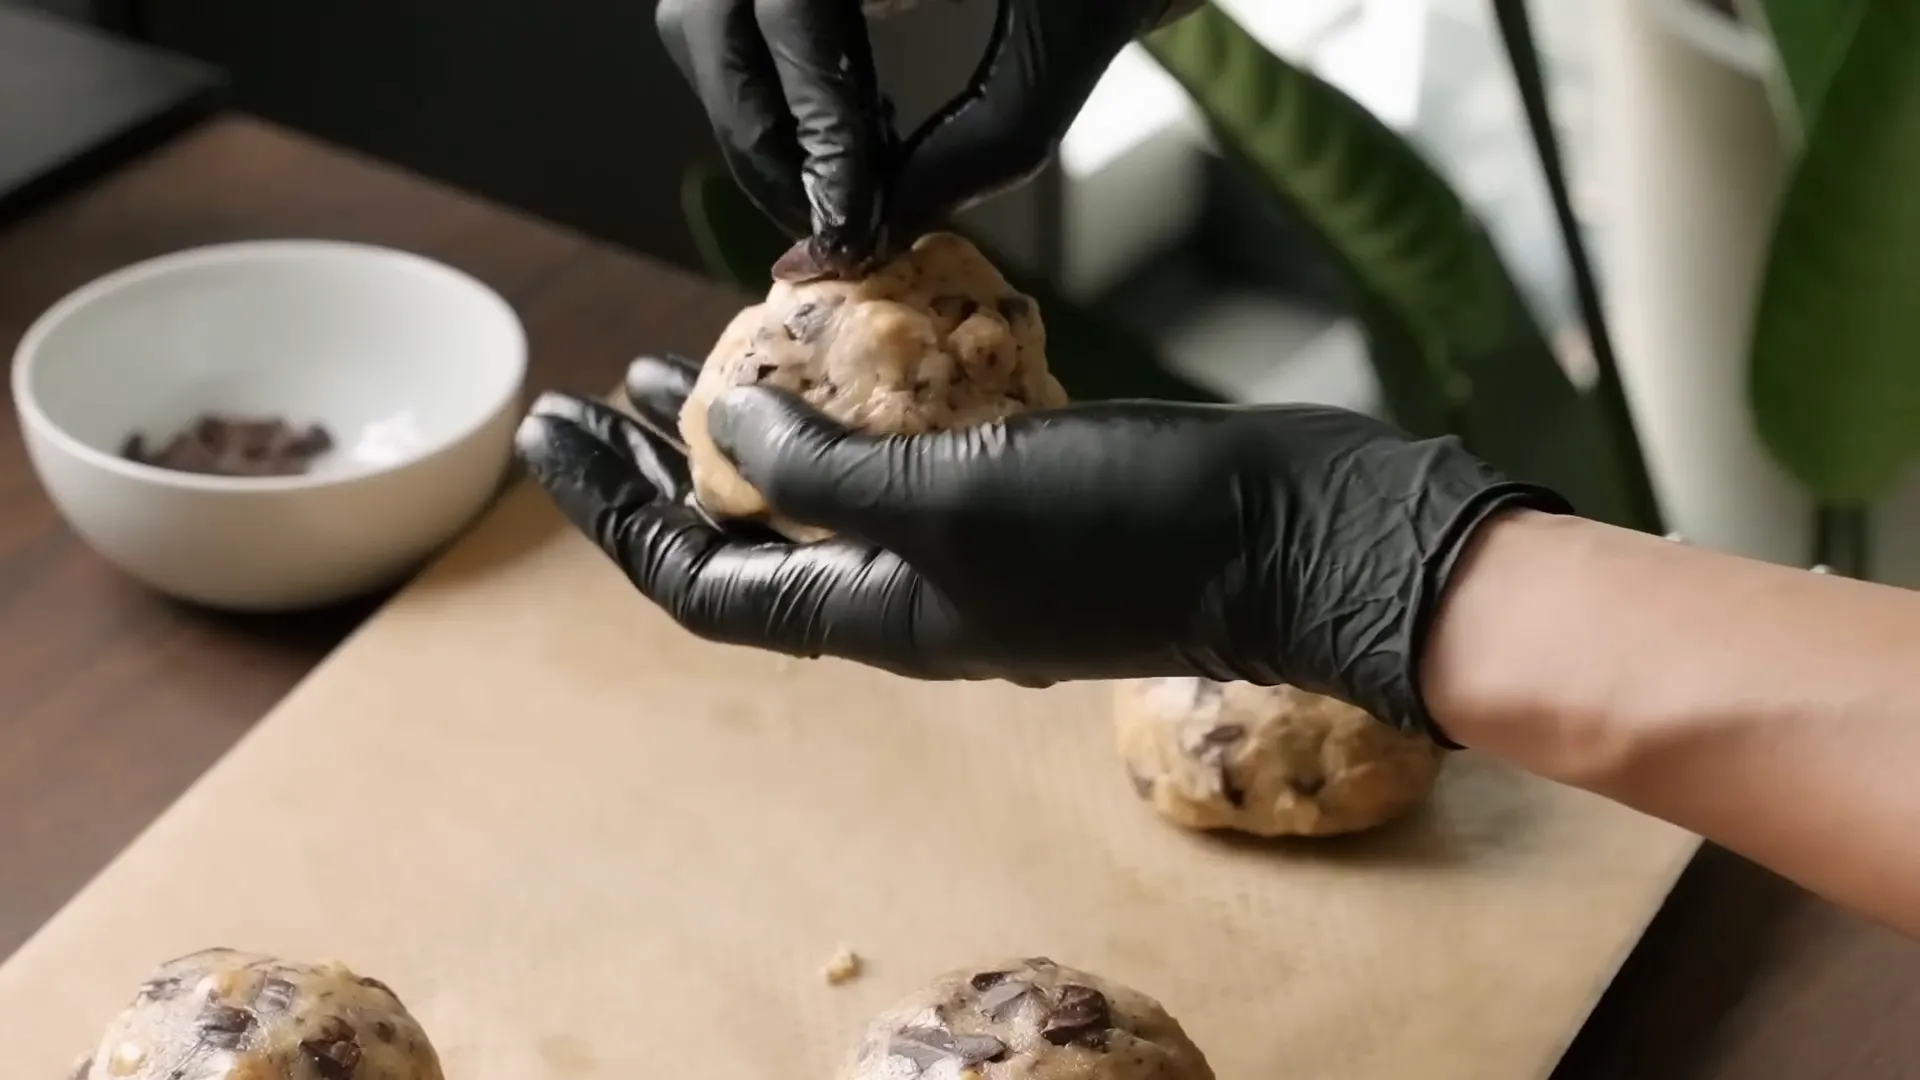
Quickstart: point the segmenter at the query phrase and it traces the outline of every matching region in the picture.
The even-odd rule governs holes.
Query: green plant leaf
[[[1569,380],[1482,227],[1443,178],[1404,140],[1338,89],[1274,56],[1223,13],[1208,5],[1147,37],[1145,44],[1162,66],[1185,87],[1212,126],[1224,154],[1256,172],[1299,219],[1315,231],[1344,270],[1369,341],[1372,363],[1397,421],[1419,434],[1434,434],[1439,423],[1508,474],[1551,485],[1591,516],[1635,528],[1658,528],[1637,510],[1616,440],[1591,401]]]
[[[1109,400],[1131,398],[1218,403],[1222,397],[1170,371],[1152,345],[1103,313],[1068,300],[1043,277],[1007,271],[1012,264],[974,236],[969,238],[1006,274],[1010,284],[1033,299],[1041,311],[1048,338],[1047,353],[1052,370],[1074,400]],[[700,255],[713,275],[753,295],[768,289],[772,262],[791,245],[723,171],[696,165],[682,181],[682,203]]]
[[[1589,395],[1596,410],[1609,426],[1619,474],[1626,483],[1631,515],[1655,532],[1665,533],[1660,510],[1617,363],[1599,289],[1565,175],[1539,56],[1524,0],[1493,0],[1495,15],[1523,105],[1529,130],[1551,197],[1562,242],[1575,285],[1582,320],[1586,326],[1597,374]]]
[[[1772,454],[1820,500],[1831,504],[1870,503],[1894,488],[1920,454],[1920,198],[1920,5],[1875,2],[1862,14],[1850,48],[1824,93],[1819,118],[1787,180],[1764,272],[1751,349],[1750,398],[1760,435]]]
[[[1817,124],[1828,91],[1859,30],[1871,0],[1752,0],[1739,6],[1745,18],[1758,24],[1771,41],[1779,68],[1775,77],[1783,81],[1788,92],[1786,106],[1792,109],[1790,132],[1796,144],[1804,145],[1805,139]]]

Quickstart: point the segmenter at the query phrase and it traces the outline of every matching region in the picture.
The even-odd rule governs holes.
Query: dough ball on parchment
[[[732,320],[710,353],[680,415],[696,497],[715,518],[761,519],[791,538],[804,541],[828,536],[826,530],[772,518],[766,503],[714,446],[708,430],[707,409],[715,398],[737,385],[768,384],[797,394],[826,415],[857,430],[875,434],[917,434],[993,422],[1030,409],[1056,408],[1068,403],[1064,390],[1047,369],[1044,326],[1036,303],[1014,290],[978,249],[958,234],[934,233],[920,238],[909,251],[858,280],[788,278],[774,283],[765,302],[747,308]]]
[[[1188,829],[1237,831],[1263,836],[1313,836],[1358,832],[1387,823],[1422,801],[1432,789],[1445,753],[1429,740],[1396,731],[1352,705],[1289,686],[1263,687],[1241,682],[1223,683],[1200,678],[1157,678],[1119,683],[1116,692],[1116,727],[1120,751],[1137,790],[1165,818]]]
[[[131,1004],[114,1019],[94,1053],[76,1068],[72,1080],[443,1080],[440,1063],[425,1034],[391,990],[376,979],[359,976],[339,964],[310,965],[216,947],[162,964],[143,984]]]
[[[1213,1080],[1210,1065],[1178,1024],[1156,1001],[1136,991],[1040,956],[948,972],[872,1019],[840,1071],[841,1080]]]

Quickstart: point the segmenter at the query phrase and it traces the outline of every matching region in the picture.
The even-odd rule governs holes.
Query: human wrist
[[[1552,516],[1573,513],[1572,507],[1558,493],[1532,484],[1500,479],[1477,464],[1468,474],[1455,469],[1448,479],[1429,478],[1426,468],[1416,470],[1426,490],[1425,508],[1408,522],[1421,537],[1417,559],[1402,587],[1406,610],[1398,646],[1398,671],[1375,714],[1404,729],[1425,735],[1446,749],[1464,748],[1434,717],[1423,692],[1421,670],[1426,649],[1444,595],[1463,566],[1463,558],[1488,526],[1522,511]]]
[[[1461,744],[1510,761],[1551,779],[1589,788],[1625,769],[1634,752],[1631,726],[1615,701],[1620,689],[1634,678],[1622,644],[1592,625],[1587,616],[1603,609],[1605,596],[1617,594],[1619,582],[1607,580],[1607,551],[1621,531],[1581,518],[1522,509],[1489,520],[1467,543],[1437,608],[1419,660],[1419,687],[1436,723]],[[1629,533],[1629,543],[1666,541]]]

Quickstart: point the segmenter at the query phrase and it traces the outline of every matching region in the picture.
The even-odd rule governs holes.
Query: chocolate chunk
[[[396,1000],[397,996],[389,986],[377,978],[362,976],[358,976],[359,985],[377,990]]]
[[[333,448],[334,442],[330,432],[322,426],[316,424],[310,426],[296,437],[290,445],[291,452],[310,457],[315,456]]]
[[[1146,800],[1152,796],[1155,786],[1155,780],[1129,767],[1128,775],[1137,796]]]
[[[1221,724],[1208,729],[1187,749],[1197,760],[1214,768],[1220,791],[1229,804],[1237,808],[1244,805],[1246,794],[1236,783],[1226,760],[1227,752],[1246,738],[1247,728],[1240,724]]]
[[[200,1039],[204,1043],[226,1049],[236,1048],[255,1023],[253,1015],[244,1009],[226,1005],[215,1004],[208,1007],[202,1014],[199,1021]]]
[[[139,988],[138,997],[150,1001],[163,1001],[170,1000],[184,991],[185,987],[183,978],[178,975],[168,975],[149,979]]]
[[[976,1005],[980,1011],[994,1021],[1004,1021],[1017,1013],[1024,1002],[1038,996],[1038,988],[1028,980],[1017,978],[1007,978],[984,991]]]
[[[142,433],[133,433],[122,443],[122,457],[139,463],[178,471],[227,476],[282,476],[303,474],[313,458],[334,446],[332,435],[318,424],[299,430],[280,418],[234,418],[209,413],[201,416],[156,451],[152,451]]]
[[[789,313],[783,322],[783,327],[791,339],[804,344],[812,344],[818,341],[830,324],[832,315],[841,303],[837,298],[830,301],[809,302],[802,304]]]
[[[1241,788],[1225,763],[1221,763],[1216,766],[1218,780],[1222,795],[1230,805],[1236,808],[1244,807],[1246,799],[1246,791]]]
[[[977,991],[985,991],[1002,982],[1008,977],[1009,973],[1001,971],[990,971],[976,974],[969,980],[971,987]]]
[[[906,1058],[923,1071],[950,1059],[963,1068],[1000,1059],[1008,1050],[1005,1043],[990,1035],[963,1034],[936,1027],[911,1027],[895,1033],[889,1041],[889,1053]]]
[[[763,381],[771,377],[778,369],[778,365],[762,363],[755,368],[754,381]]]
[[[1027,297],[1016,295],[999,297],[994,304],[1001,317],[1010,322],[1026,316],[1031,313],[1032,303]]]
[[[1191,706],[1195,708],[1213,702],[1224,696],[1224,688],[1222,684],[1214,680],[1202,678],[1195,678],[1190,681],[1192,695]]]
[[[1210,729],[1201,737],[1200,746],[1204,749],[1223,749],[1231,747],[1246,737],[1246,726],[1239,724],[1221,724]]]
[[[954,1036],[955,1051],[964,1065],[973,1065],[988,1062],[998,1061],[1006,1055],[1008,1048],[1003,1041],[991,1035],[977,1034],[965,1034]]]
[[[315,1036],[301,1041],[300,1050],[313,1062],[316,1072],[325,1080],[350,1080],[361,1059],[361,1049],[355,1040],[356,1034],[352,1026],[339,1017],[328,1017],[321,1025]]]
[[[1187,746],[1187,751],[1200,763],[1212,766],[1215,771],[1220,790],[1229,803],[1237,807],[1243,804],[1245,793],[1236,787],[1226,759],[1227,752],[1245,738],[1247,728],[1238,724],[1222,724],[1209,729],[1196,740]]]
[[[1303,796],[1311,797],[1319,793],[1325,786],[1327,781],[1324,775],[1309,775],[1307,776],[1292,776],[1288,778],[1287,783],[1290,789]]]
[[[395,1029],[389,1021],[379,1020],[374,1023],[373,1030],[377,1039],[382,1042],[391,1043],[395,1036]]]
[[[792,284],[801,284],[838,278],[843,275],[823,260],[810,241],[802,240],[790,248],[775,261],[771,270],[771,277],[776,281]]]
[[[978,310],[979,304],[970,298],[960,295],[944,295],[933,297],[928,304],[934,313],[944,319],[957,323],[963,322]]]
[[[277,1013],[284,1012],[291,1008],[296,992],[292,983],[286,979],[276,976],[267,976],[262,980],[254,999],[254,1006],[257,1010],[268,1013]]]
[[[1109,1002],[1102,993],[1090,987],[1076,984],[1068,984],[1061,987],[1050,1016],[1041,1027],[1041,1036],[1057,1047],[1075,1044],[1097,1049],[1104,1048],[1106,1032],[1111,1028],[1111,1014]]]

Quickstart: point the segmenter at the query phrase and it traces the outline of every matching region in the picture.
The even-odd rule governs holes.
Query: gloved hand
[[[690,360],[644,357],[629,371],[628,394],[644,425],[596,402],[544,395],[517,433],[519,456],[575,525],[598,542],[637,587],[697,636],[808,657],[832,654],[925,680],[998,678],[1033,687],[1068,680],[1184,675],[1293,685],[1344,699],[1397,726],[1437,737],[1418,690],[1418,659],[1433,608],[1468,537],[1489,517],[1512,507],[1570,510],[1553,492],[1505,480],[1450,439],[1414,441],[1390,425],[1344,410],[1310,406],[1232,407],[1143,402],[1094,404],[1028,415],[974,430],[906,438],[852,436],[793,398],[763,387],[730,391],[710,412],[713,438],[783,516],[835,530],[836,539],[798,546],[756,529],[716,528],[693,506],[675,418],[698,370]]]
[[[891,112],[879,90],[860,0],[660,0],[655,19],[668,51],[701,100],[734,178],[771,218],[796,239],[811,236],[813,257],[826,267],[849,268],[885,251],[889,235],[905,243],[956,210],[1038,172],[1113,58],[1129,40],[1166,19],[1194,9],[1198,0],[1000,0],[986,53],[966,88],[904,141],[894,133]]]

